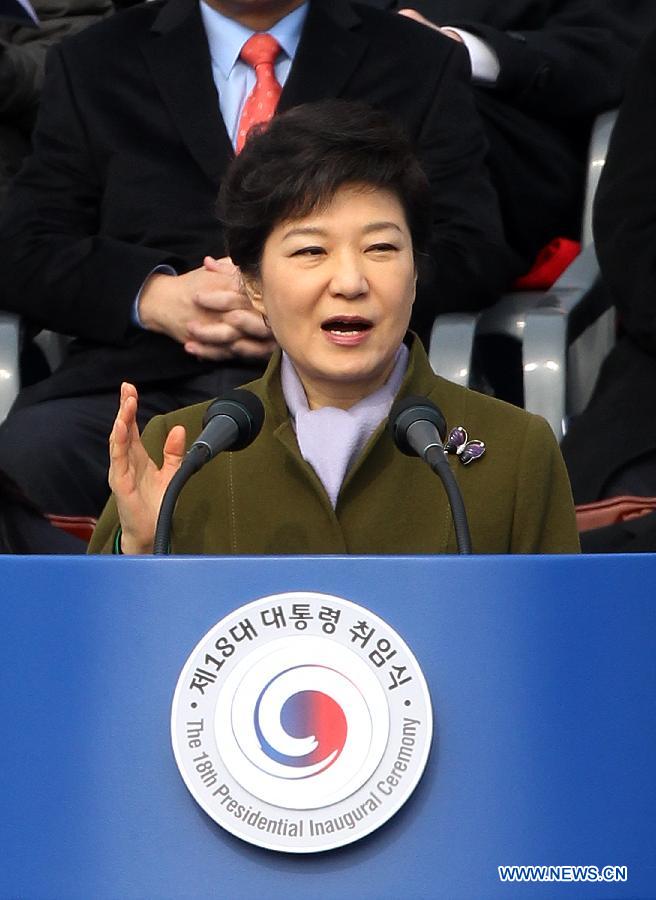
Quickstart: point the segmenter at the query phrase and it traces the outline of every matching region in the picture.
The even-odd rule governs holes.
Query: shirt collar
[[[218,66],[224,78],[228,78],[238,59],[243,45],[255,32],[236,21],[225,16],[202,0],[200,1],[200,11],[207,37],[213,62]],[[293,60],[298,45],[308,9],[307,1],[279,21],[267,32],[276,38],[282,49],[289,58]]]

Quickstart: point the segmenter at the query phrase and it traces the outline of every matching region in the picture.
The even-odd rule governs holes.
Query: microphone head
[[[238,429],[238,437],[231,445],[230,450],[239,450],[248,446],[258,435],[262,427],[265,415],[263,405],[259,397],[250,391],[240,388],[229,392],[224,396],[213,401],[206,411],[203,420],[203,428],[213,419],[218,416],[228,416],[234,421]]]
[[[425,397],[417,396],[399,398],[391,408],[388,421],[388,426],[394,442],[398,449],[405,454],[411,456],[419,455],[408,441],[408,430],[410,426],[419,421],[427,421],[436,428],[443,442],[446,436],[446,421],[440,409],[431,401]]]

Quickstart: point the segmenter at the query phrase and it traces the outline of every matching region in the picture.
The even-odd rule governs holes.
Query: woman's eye
[[[301,248],[292,254],[294,256],[317,256],[322,254],[325,252],[323,248],[318,246],[310,246]]]
[[[368,247],[368,251],[377,252],[392,252],[398,249],[394,244],[382,242],[381,243],[377,243]]]

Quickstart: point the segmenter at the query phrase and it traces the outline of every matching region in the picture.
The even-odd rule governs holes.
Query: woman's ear
[[[265,308],[262,299],[262,295],[261,282],[259,277],[242,272],[241,274],[244,290],[254,308],[264,316],[265,312]]]

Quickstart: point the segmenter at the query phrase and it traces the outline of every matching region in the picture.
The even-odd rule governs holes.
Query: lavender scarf
[[[301,454],[315,471],[322,483],[334,509],[344,479],[349,468],[356,459],[375,430],[388,414],[403,379],[408,363],[408,348],[402,343],[397,352],[393,369],[386,383],[375,392],[361,400],[348,410],[326,407],[316,410],[309,409],[304,389],[291,361],[283,350],[281,372],[282,389],[292,420]]]

